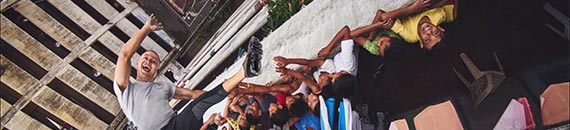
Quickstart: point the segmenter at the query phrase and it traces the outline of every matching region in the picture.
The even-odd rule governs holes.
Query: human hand
[[[326,48],[323,48],[319,51],[317,56],[320,58],[326,58],[330,53],[330,49],[325,47]]]
[[[276,56],[272,59],[277,62],[277,66],[280,67],[284,67],[288,65],[287,60],[287,59],[281,56]]]
[[[275,70],[276,68],[276,72],[284,74],[288,74],[289,71],[290,70],[285,67],[276,67]]]
[[[273,83],[274,82],[270,81],[265,84],[267,87],[272,87]]]
[[[161,23],[157,20],[155,15],[153,14],[151,14],[151,16],[149,18],[146,22],[143,28],[145,27],[149,29],[151,30],[149,31],[155,31],[162,30],[163,27]]]
[[[393,27],[392,26],[394,25],[395,20],[391,19],[393,18],[388,18],[390,19],[385,20],[381,22],[380,21],[380,26],[385,29],[389,29]]]
[[[334,83],[336,80],[336,79],[345,74],[348,74],[348,72],[343,70],[330,76],[332,80],[330,81]]]
[[[413,10],[413,12],[416,12],[424,10],[431,6],[432,2],[432,0],[417,0],[410,6]]]

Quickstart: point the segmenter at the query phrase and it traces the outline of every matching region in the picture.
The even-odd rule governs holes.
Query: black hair
[[[332,83],[330,83],[322,87],[321,91],[321,95],[326,99],[334,96],[335,94],[334,90],[333,92],[333,87],[334,87]]]
[[[278,109],[275,113],[270,116],[270,120],[272,124],[276,125],[281,127],[282,126],[289,120],[288,110],[285,108],[281,109]]]
[[[243,126],[239,125],[240,130],[249,130],[251,126],[252,125],[248,123],[246,126]]]
[[[313,110],[313,114],[316,116],[320,118],[319,115],[320,117],[320,103],[318,103],[314,106]]]
[[[334,96],[332,97],[339,98],[348,98],[352,96],[353,95],[356,84],[356,77],[352,75],[348,74],[344,74],[339,77],[338,77],[333,85],[332,90],[334,92]]]
[[[396,38],[391,38],[390,41],[390,46],[384,49],[384,54],[383,58],[388,59],[386,60],[396,61],[400,59],[401,54],[403,50],[403,47],[405,43],[402,39]]]
[[[444,39],[442,38],[440,42],[437,43],[429,50],[426,49],[426,52],[430,58],[435,58],[435,57],[440,55],[444,53],[446,49],[446,44]]]
[[[306,102],[305,101],[301,99],[297,99],[292,105],[291,103],[290,110],[290,115],[294,117],[300,117],[304,115],[307,111],[308,110],[308,106]]]
[[[250,125],[251,124],[255,124],[253,125],[259,124],[260,120],[260,116],[254,116],[253,114],[249,113],[247,115],[246,113],[246,118]]]

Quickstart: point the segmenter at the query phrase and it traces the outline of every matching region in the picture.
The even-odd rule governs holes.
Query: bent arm
[[[306,77],[306,76],[301,73],[297,71],[287,69],[283,68],[285,69],[281,70],[283,73],[288,74],[296,78],[301,81],[305,82],[309,88],[310,88],[313,93],[318,94],[321,92],[321,88],[311,79]]]
[[[414,3],[409,6],[401,8],[391,11],[384,13],[383,13],[381,18],[384,20],[391,18],[395,18],[394,19],[409,15],[425,10],[432,4],[432,1],[428,0],[416,0]]]

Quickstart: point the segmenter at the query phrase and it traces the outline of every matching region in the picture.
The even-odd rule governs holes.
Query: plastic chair
[[[494,56],[500,70],[501,71],[491,71],[493,70],[485,71],[480,71],[478,68],[465,53],[461,53],[460,56],[463,61],[475,80],[471,83],[468,82],[466,78],[461,75],[454,67],[453,70],[462,81],[469,89],[472,95],[472,97],[475,103],[475,108],[478,108],[479,104],[491,93],[495,91],[495,90],[506,77],[505,76],[503,68],[500,62],[496,53],[494,53]]]

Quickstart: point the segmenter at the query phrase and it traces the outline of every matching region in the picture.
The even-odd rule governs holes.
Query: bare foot
[[[126,0],[126,3],[129,4],[135,1],[133,0]]]

